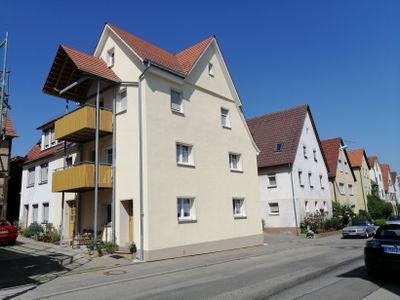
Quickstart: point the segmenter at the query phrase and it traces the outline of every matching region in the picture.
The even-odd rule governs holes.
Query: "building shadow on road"
[[[400,296],[400,277],[394,272],[385,272],[376,276],[377,277],[371,277],[367,272],[365,266],[361,266],[354,269],[348,272],[339,275],[338,277],[343,278],[359,278],[363,280],[371,282],[381,287],[398,296]]]

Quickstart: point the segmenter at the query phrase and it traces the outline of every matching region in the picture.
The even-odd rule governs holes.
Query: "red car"
[[[0,243],[5,243],[11,245],[15,244],[18,234],[17,228],[9,223],[8,221],[4,219],[0,219]]]

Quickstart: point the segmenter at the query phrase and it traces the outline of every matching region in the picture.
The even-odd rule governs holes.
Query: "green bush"
[[[28,228],[25,229],[24,233],[23,233],[25,237],[32,238],[36,240],[40,240],[40,239],[43,234],[44,230],[42,226],[36,222],[35,222],[31,224],[30,224]]]
[[[393,206],[389,203],[379,199],[380,198],[374,195],[370,195],[367,197],[368,201],[368,208],[371,218],[375,220],[378,219],[385,219],[393,213]]]
[[[111,254],[118,250],[118,248],[119,248],[117,244],[113,242],[105,242],[101,244],[101,248],[105,250],[108,254]]]
[[[374,221],[374,225],[377,226],[381,226],[386,224],[386,219],[377,219],[375,220]]]
[[[354,212],[351,207],[347,206],[348,205],[343,205],[337,202],[333,202],[333,206],[332,204],[333,210],[333,218],[336,218],[340,220],[341,224],[339,229],[347,226],[347,225],[350,221],[350,219],[352,219],[356,216]]]
[[[336,217],[332,217],[331,219],[327,219],[325,222],[325,229],[330,230],[339,230],[344,227],[342,225],[342,220],[340,218]]]

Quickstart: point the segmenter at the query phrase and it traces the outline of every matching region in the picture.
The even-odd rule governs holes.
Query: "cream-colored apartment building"
[[[92,56],[65,46],[59,47],[44,87],[45,93],[79,103],[76,108],[55,121],[55,138],[78,144],[80,162],[53,173],[52,189],[56,193],[78,192],[77,202],[65,206],[66,212],[73,207],[77,213],[74,235],[91,232],[95,238],[104,237],[106,231],[122,248],[135,242],[142,260],[153,260],[208,252],[260,244],[263,242],[258,192],[257,163],[257,150],[242,113],[240,100],[229,73],[215,37],[211,36],[192,46],[174,54],[153,45],[111,24],[106,24]]]

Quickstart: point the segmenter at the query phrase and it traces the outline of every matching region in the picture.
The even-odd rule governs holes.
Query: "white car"
[[[352,221],[352,223],[346,227],[342,229],[342,236],[343,238],[350,237],[363,237],[368,238],[374,235],[375,233],[375,227],[372,225],[367,221]]]
[[[400,226],[400,216],[389,216],[386,221],[386,224],[399,224]]]

